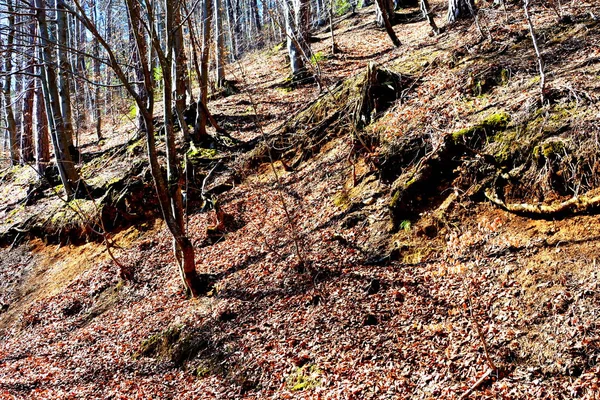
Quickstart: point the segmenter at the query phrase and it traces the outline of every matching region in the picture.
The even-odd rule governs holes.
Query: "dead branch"
[[[485,382],[494,371],[495,370],[489,369],[488,369],[480,379],[464,393],[461,395],[460,400],[464,400],[480,386]]]

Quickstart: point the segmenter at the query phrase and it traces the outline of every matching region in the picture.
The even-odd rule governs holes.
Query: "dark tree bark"
[[[72,122],[73,120],[73,115],[71,101],[71,68],[68,57],[68,34],[67,13],[61,3],[57,3],[57,26],[56,30],[58,46],[59,78],[59,91],[60,97],[65,139],[67,141],[69,152],[73,147],[73,143],[74,131]],[[75,159],[74,155],[70,154],[73,161],[78,162],[79,160]]]
[[[12,73],[13,65],[12,60],[15,35],[15,25],[14,8],[11,0],[6,3],[8,14],[7,20],[9,29],[7,36],[6,50],[4,56],[4,70],[5,74],[3,93],[4,91],[4,108],[8,134],[9,140],[9,146],[11,165],[17,165],[19,162],[19,145],[17,131],[17,126],[12,105]]]
[[[474,0],[449,0],[448,4],[448,8],[447,21],[450,23],[455,23],[458,19],[473,16],[475,8]]]
[[[189,84],[187,69],[187,59],[185,51],[183,36],[183,31],[181,21],[180,7],[174,7],[172,13],[174,30],[172,33],[172,45],[174,54],[173,61],[173,68],[175,72],[175,108],[179,124],[185,141],[189,143],[190,137],[190,132],[184,117],[184,112],[187,105],[187,95]]]
[[[208,97],[209,58],[210,52],[210,42],[212,19],[213,13],[211,0],[204,0],[202,15],[203,19],[202,29],[203,38],[201,58],[201,86],[200,84],[201,94],[198,101],[197,112],[194,130],[194,141],[201,142],[207,135],[206,127],[207,123],[207,114],[201,111],[200,102],[207,105]]]
[[[31,163],[34,159],[33,132],[33,119],[34,97],[35,84],[34,71],[35,58],[34,45],[34,41],[36,29],[35,20],[31,19],[28,23],[27,29],[28,31],[27,39],[29,48],[26,51],[27,58],[26,61],[27,65],[25,69],[25,84],[23,96],[22,121],[21,138],[20,146],[21,154],[21,160],[26,163]]]
[[[98,142],[99,142],[103,139],[102,134],[102,116],[100,92],[100,86],[96,85],[94,88],[93,103],[93,115],[95,123],[95,129]],[[93,38],[92,43],[94,59],[93,62],[94,81],[101,82],[100,63],[100,46],[97,38]],[[98,20],[97,13],[97,6],[94,5],[92,14],[94,22]],[[134,58],[134,66],[136,60]]]
[[[36,124],[37,127],[35,137],[36,168],[40,176],[44,176],[47,167],[50,160],[50,149],[48,125],[47,115],[42,90],[40,85],[36,83],[35,94],[35,102]],[[40,75],[42,72],[40,67],[40,69]]]
[[[41,75],[44,98],[55,156],[60,176],[66,193],[69,198],[73,197],[80,182],[79,175],[72,160],[67,135],[65,128],[63,116],[60,105],[61,100],[58,91],[58,79],[55,68],[54,49],[53,41],[50,39],[46,19],[45,4],[44,0],[35,0],[36,10],[36,18],[38,23],[41,51],[40,57],[43,61],[45,66]]]
[[[385,6],[384,2],[388,0],[376,0],[380,10],[381,10],[381,17],[383,21],[384,26],[391,40],[396,47],[399,47],[401,44],[393,29],[392,25],[388,17],[388,13],[385,10]]]
[[[395,14],[394,9],[394,4],[393,0],[376,0],[376,22],[377,26],[381,27],[385,27],[387,29],[385,20],[386,16],[391,24],[393,23]]]
[[[222,87],[225,80],[224,73],[224,60],[223,53],[224,45],[223,36],[224,34],[222,26],[222,4],[221,0],[214,0],[215,10],[214,16],[215,18],[215,30],[214,34],[215,38],[215,81],[218,88]]]

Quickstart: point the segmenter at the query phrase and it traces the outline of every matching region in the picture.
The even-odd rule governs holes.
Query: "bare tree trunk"
[[[332,54],[336,54],[339,50],[336,44],[334,34],[334,28],[333,21],[334,15],[333,11],[334,5],[334,0],[330,0],[329,5],[329,11],[328,9],[330,27],[331,39],[331,50]]]
[[[301,39],[298,34],[298,28],[295,22],[300,22],[300,18],[295,16],[300,12],[294,9],[296,8],[287,0],[283,0],[284,16],[288,55],[290,59],[290,65],[292,76],[292,80],[302,79],[306,72],[305,62],[303,57],[302,50],[298,46]],[[294,3],[298,0],[292,0]]]
[[[310,19],[310,0],[297,0],[296,8],[296,41],[297,39],[306,59],[310,59],[312,55],[311,49],[309,43]]]
[[[393,43],[398,48],[401,44],[394,31],[391,23],[388,17],[388,14],[385,8],[385,6],[383,2],[387,0],[377,0],[377,3],[381,12],[381,16],[383,20],[383,23],[388,34],[388,35]]]
[[[224,45],[223,40],[222,17],[222,5],[221,0],[215,0],[215,15],[214,13],[215,21],[215,30],[214,34],[215,38],[215,79],[217,87],[222,87],[225,79],[224,74],[224,70],[223,49]]]
[[[385,27],[387,31],[387,28],[385,18],[387,18],[391,25],[395,15],[394,9],[394,5],[393,0],[376,0],[376,22],[377,26],[381,27]]]
[[[36,18],[38,22],[41,51],[41,58],[45,65],[41,76],[48,120],[51,130],[51,136],[58,168],[61,179],[66,193],[69,198],[73,197],[80,181],[79,175],[72,160],[69,147],[69,143],[65,129],[63,117],[60,105],[61,100],[58,92],[57,85],[58,78],[54,68],[55,62],[53,52],[53,41],[50,40],[46,21],[45,6],[44,0],[35,0],[36,8]]]
[[[544,102],[545,96],[544,91],[545,93],[545,63],[540,51],[533,23],[529,11],[529,0],[524,0],[524,11],[533,45],[535,52],[538,64],[538,68],[540,76],[540,94],[542,103]]]
[[[237,22],[235,19],[232,4],[232,0],[226,0],[227,16],[227,21],[229,33],[230,45],[230,61],[233,61],[237,59],[238,50],[237,49],[237,40],[235,27],[234,27]]]
[[[59,78],[59,91],[61,102],[61,106],[64,128],[64,133],[69,147],[69,151],[74,148],[73,143],[74,131],[72,122],[73,120],[73,115],[71,103],[71,88],[70,75],[71,71],[68,56],[68,36],[67,13],[63,7],[57,4],[57,34],[59,66],[60,71]],[[75,159],[71,153],[74,162],[80,161]]]
[[[6,4],[8,13],[9,13],[7,18],[9,29],[7,37],[6,51],[4,57],[4,72],[5,70],[4,88],[5,114],[9,140],[10,160],[12,165],[17,165],[19,162],[19,145],[17,131],[17,127],[12,105],[12,71],[13,67],[12,58],[15,35],[15,24],[14,9],[11,0],[8,0]]]
[[[447,19],[448,23],[454,23],[459,19],[464,17],[471,16],[475,8],[474,0],[448,0],[448,10]]]
[[[113,98],[113,94],[110,87],[106,87],[104,91],[104,100],[105,112],[104,114],[106,117],[111,106]],[[111,22],[113,9],[112,0],[108,0],[106,7],[106,20]],[[105,36],[109,41],[112,35],[112,27],[110,23],[105,23]],[[105,77],[105,81],[106,85],[110,85],[111,81],[111,75],[110,71],[106,71]]]
[[[432,14],[431,9],[428,0],[421,0],[420,4],[423,14],[426,18],[435,36],[440,34],[440,30],[437,26],[435,22],[433,12]]]
[[[100,86],[95,84],[93,99],[93,118],[95,122],[95,129],[98,142],[99,142],[103,139],[102,134],[102,117],[100,97]],[[93,38],[92,43],[94,59],[93,64],[94,79],[97,83],[101,81],[100,62],[100,46],[97,38]],[[94,3],[93,8],[92,16],[94,23],[98,20],[97,13],[97,5]]]
[[[183,30],[181,24],[181,15],[179,7],[173,7],[173,17],[174,32],[172,32],[173,50],[175,55],[172,66],[175,72],[175,92],[176,90],[175,107],[178,120],[185,141],[189,143],[190,137],[190,132],[184,117],[184,112],[187,105],[187,99],[186,97],[189,85],[190,85],[187,72],[187,59],[183,39]]]
[[[181,190],[183,177],[181,173],[175,143],[175,137],[173,127],[172,104],[172,91],[173,85],[170,67],[173,62],[173,55],[177,48],[175,44],[177,40],[174,26],[179,25],[179,5],[175,5],[176,0],[165,0],[165,12],[167,39],[167,51],[163,66],[163,76],[164,88],[163,92],[164,122],[167,152],[167,171],[168,193],[170,204],[171,222],[169,227],[173,235],[174,251],[186,289],[193,296],[197,295],[197,287],[199,280],[195,267],[195,258],[193,246],[185,233],[183,199]]]
[[[26,51],[27,55],[27,65],[25,71],[27,75],[25,77],[26,81],[24,89],[23,100],[22,116],[23,124],[22,122],[21,141],[20,145],[21,151],[21,158],[23,162],[28,163],[34,161],[33,134],[33,114],[34,98],[35,82],[34,73],[35,55],[34,50],[35,26],[35,20],[31,19],[28,23],[29,33],[27,38],[29,47]]]
[[[36,122],[37,128],[35,136],[36,168],[40,176],[44,176],[48,164],[50,160],[49,133],[48,130],[48,122],[42,90],[40,86],[36,84],[35,93],[35,102]],[[42,72],[40,68],[40,75]]]
[[[201,95],[198,101],[207,104],[208,98],[208,73],[210,49],[211,21],[212,19],[212,0],[204,0],[203,15],[203,39],[201,61]],[[194,140],[199,142],[207,136],[206,126],[207,122],[207,115],[201,111],[200,105],[198,105],[195,125],[194,130]]]

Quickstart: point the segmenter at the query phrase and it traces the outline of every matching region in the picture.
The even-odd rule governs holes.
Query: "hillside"
[[[252,52],[226,68],[226,76],[240,92],[212,98],[208,105],[219,125],[243,146],[196,148],[187,155],[193,166],[187,186],[187,230],[194,246],[198,271],[210,277],[209,292],[187,300],[173,259],[172,238],[161,217],[145,153],[145,139],[136,139],[127,120],[104,132],[105,139],[98,144],[91,133],[82,137],[81,174],[93,190],[87,198],[61,201],[59,184],[36,189],[37,176],[31,166],[3,167],[0,178],[0,399],[123,399],[320,399],[595,398],[600,382],[600,275],[595,264],[600,244],[599,156],[600,27],[590,4],[567,7],[570,17],[559,23],[550,8],[536,14],[536,26],[546,65],[546,90],[541,101],[537,62],[521,7],[509,4],[507,9],[481,7],[478,27],[467,19],[451,26],[435,37],[417,7],[400,9],[395,30],[403,45],[394,48],[384,30],[374,28],[374,6],[336,17],[334,33],[340,52],[332,56],[327,26],[312,33],[313,67],[322,90],[314,83],[289,85],[285,49],[281,45]],[[225,216],[221,228],[215,211],[206,208],[199,194],[206,189],[217,200]],[[444,15],[446,2],[431,1],[436,14]]]

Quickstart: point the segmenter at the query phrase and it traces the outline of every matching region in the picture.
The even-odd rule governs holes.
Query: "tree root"
[[[498,196],[495,188],[484,191],[485,195],[492,203],[509,212],[520,215],[530,217],[544,218],[561,217],[568,215],[572,215],[584,213],[600,207],[600,195],[590,196],[577,196],[565,201],[548,205],[542,204],[518,203],[507,203]]]

